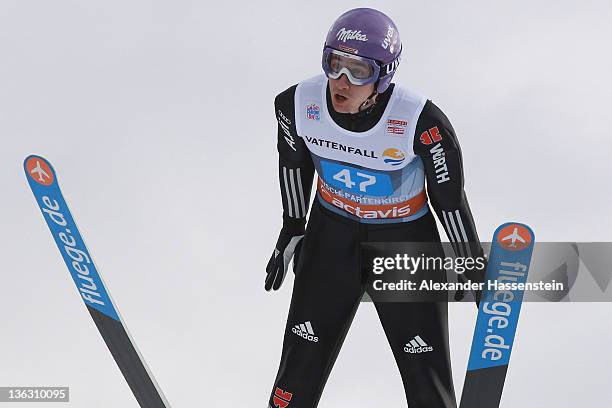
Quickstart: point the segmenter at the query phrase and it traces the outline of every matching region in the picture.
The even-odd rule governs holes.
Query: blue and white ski
[[[520,287],[489,287],[490,284],[515,284],[526,283],[535,239],[533,231],[526,225],[518,223],[506,223],[497,228],[494,235],[485,278],[485,285],[479,307],[470,356],[459,408],[499,408],[504,384],[521,309],[524,291]]]
[[[169,405],[130,336],[87,249],[59,187],[56,172],[47,160],[39,156],[31,155],[24,160],[24,168],[29,184],[56,243],[81,296],[98,329],[138,402],[142,408],[167,408]]]

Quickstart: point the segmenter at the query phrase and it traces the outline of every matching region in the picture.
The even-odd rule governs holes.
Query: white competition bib
[[[330,210],[361,222],[404,222],[420,217],[427,211],[423,165],[421,160],[413,153],[413,143],[417,121],[426,102],[426,98],[402,88],[395,87],[382,117],[374,127],[364,132],[347,131],[335,123],[328,112],[326,100],[327,79],[323,74],[298,84],[295,95],[295,112],[297,135],[302,138],[310,151],[319,177],[318,196],[322,204]]]

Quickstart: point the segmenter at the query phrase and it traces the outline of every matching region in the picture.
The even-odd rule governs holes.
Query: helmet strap
[[[378,94],[376,90],[377,89],[378,81],[375,84],[374,91],[368,97],[359,107],[359,112],[365,111],[366,110],[372,107],[376,102],[376,101]]]

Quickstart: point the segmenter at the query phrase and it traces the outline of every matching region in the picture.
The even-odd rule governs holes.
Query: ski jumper
[[[364,293],[371,290],[359,264],[360,244],[364,242],[395,242],[399,241],[440,243],[440,237],[430,207],[436,211],[457,256],[482,256],[482,251],[464,190],[461,152],[452,126],[440,109],[427,99],[407,89],[392,85],[378,97],[378,102],[366,111],[355,114],[343,114],[334,112],[326,76],[321,75],[294,85],[275,98],[278,127],[279,177],[283,208],[283,226],[303,227],[306,222],[314,173],[317,177],[316,193],[302,244],[285,332],[280,365],[268,407],[311,408],[317,406],[327,379]],[[456,408],[456,403],[451,374],[446,303],[382,302],[373,301],[399,369],[409,408]],[[436,246],[432,256],[444,256],[441,244]]]

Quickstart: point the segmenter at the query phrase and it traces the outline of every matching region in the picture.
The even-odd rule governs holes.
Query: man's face
[[[332,102],[333,107],[336,112],[343,113],[355,113],[359,112],[359,108],[362,104],[374,91],[374,84],[362,85],[352,85],[345,74],[343,74],[337,79],[329,79],[329,83]]]

